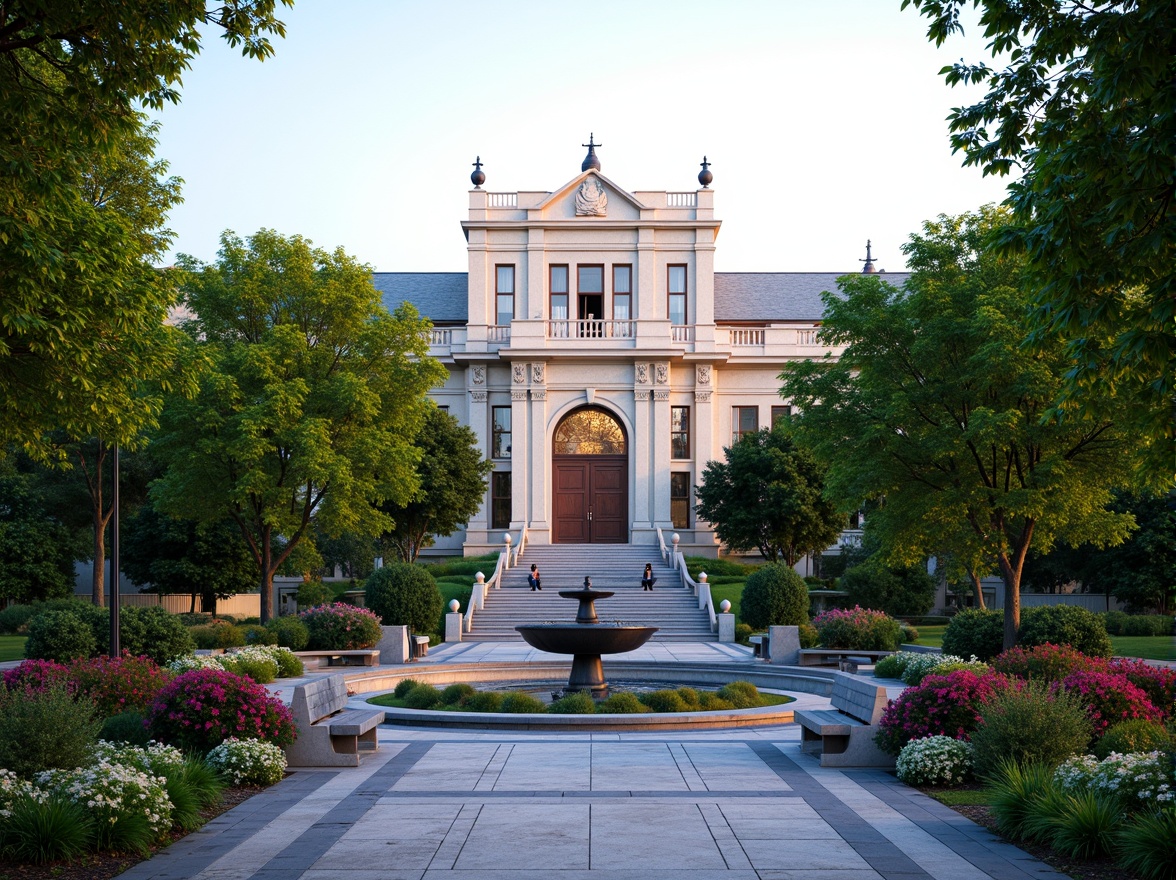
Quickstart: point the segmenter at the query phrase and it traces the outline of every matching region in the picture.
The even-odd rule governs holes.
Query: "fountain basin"
[[[539,623],[516,626],[517,630],[529,645],[545,652],[559,654],[614,654],[635,650],[645,644],[659,628],[646,626],[604,623],[586,624]]]

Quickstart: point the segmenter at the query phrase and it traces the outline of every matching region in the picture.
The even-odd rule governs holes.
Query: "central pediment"
[[[634,195],[620,187],[596,170],[591,169],[582,173],[551,194],[531,211],[541,219],[582,220],[588,222],[601,219],[622,220],[634,220],[639,218],[642,210],[647,207],[637,200]]]

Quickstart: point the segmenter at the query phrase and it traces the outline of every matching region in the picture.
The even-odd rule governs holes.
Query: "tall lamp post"
[[[109,656],[114,659],[120,656],[119,622],[120,602],[120,592],[119,525],[119,446],[115,444],[112,451],[112,502],[110,559],[111,567],[110,590],[110,623]]]

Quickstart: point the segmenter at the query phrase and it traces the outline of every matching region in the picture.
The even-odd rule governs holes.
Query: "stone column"
[[[531,379],[529,424],[528,459],[530,490],[527,527],[543,533],[549,532],[549,522],[546,515],[549,502],[549,456],[545,440],[547,417],[547,390],[545,384],[545,363],[532,363],[530,367]],[[549,535],[544,543],[551,541]]]
[[[528,364],[516,362],[512,364],[511,409],[512,448],[511,452],[512,472],[512,516],[510,528],[512,532],[528,520],[528,492],[530,481],[528,470],[529,442],[526,380]]]
[[[693,464],[692,487],[701,481],[701,476],[707,462],[711,460],[721,458],[721,447],[716,449],[714,407],[712,401],[712,395],[717,374],[709,364],[698,364],[695,368],[694,412],[692,422],[692,448]],[[696,531],[696,541],[705,540],[705,532],[711,529],[711,524],[696,516],[694,523]],[[690,501],[692,509],[695,501],[693,493]]]
[[[477,448],[480,456],[483,460],[491,458],[490,444],[491,432],[487,399],[486,380],[488,370],[485,365],[473,365],[468,369],[469,385],[469,425],[477,437]],[[478,512],[471,518],[467,526],[467,541],[471,534],[476,535],[478,540],[484,540],[490,521],[490,489],[488,485]]]
[[[651,467],[652,454],[650,445],[653,440],[650,433],[650,401],[651,397],[649,367],[648,363],[636,363],[635,368],[634,409],[634,436],[630,438],[632,449],[630,457],[634,471],[632,482],[634,490],[634,529],[652,529],[652,520],[650,501],[652,472]]]
[[[462,641],[463,616],[460,611],[460,606],[458,600],[454,599],[449,604],[450,611],[445,616],[445,623],[444,640],[446,643]]]
[[[650,489],[652,496],[652,513],[654,525],[667,529],[672,528],[672,520],[670,512],[670,366],[667,361],[654,364],[654,380],[652,422],[649,435],[653,477]]]

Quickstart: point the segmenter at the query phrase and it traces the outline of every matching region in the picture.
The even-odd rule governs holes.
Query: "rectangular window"
[[[602,294],[604,289],[603,280],[603,265],[582,265],[577,267],[578,277],[577,289],[579,294]]]
[[[511,471],[499,472],[492,473],[491,529],[509,529],[511,522]]]
[[[511,458],[511,406],[493,406],[492,442],[492,457],[506,459]]]
[[[515,269],[515,265],[497,265],[496,270],[496,308],[495,323],[499,326],[508,326],[514,318]]]
[[[550,316],[552,320],[568,320],[568,282],[569,278],[567,265],[551,265],[549,269]]]
[[[668,315],[671,325],[685,325],[687,321],[687,268],[685,264],[667,266]]]
[[[732,444],[737,443],[744,434],[758,431],[758,406],[737,406],[733,409],[732,424]]]
[[[631,286],[632,268],[630,264],[612,266],[613,278],[613,319],[618,320],[628,320],[632,317],[631,300],[632,291]]]
[[[690,474],[685,472],[672,472],[670,488],[671,500],[671,519],[673,527],[677,529],[684,529],[689,528],[690,511]]]
[[[690,459],[690,407],[682,406],[671,406],[671,458],[676,459]]]
[[[792,407],[789,405],[775,405],[771,407],[771,423],[774,428],[776,424],[781,418],[790,416],[792,413]]]
[[[448,414],[449,410],[449,405],[438,405],[437,408],[442,412]]]

